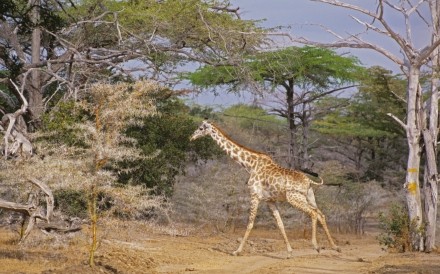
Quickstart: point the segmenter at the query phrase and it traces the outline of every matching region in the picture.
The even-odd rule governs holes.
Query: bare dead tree
[[[438,30],[438,4],[436,0],[401,1],[378,0],[374,11],[363,7],[335,0],[311,0],[318,2],[350,10],[354,13],[358,13],[370,19],[370,21],[364,20],[352,15],[353,20],[365,28],[364,33],[350,33],[346,36],[340,35],[326,27],[325,30],[336,38],[330,43],[315,41],[302,37],[291,37],[292,42],[297,42],[324,47],[343,48],[341,47],[370,49],[376,51],[400,66],[408,81],[406,102],[407,106],[407,114],[405,122],[390,113],[389,115],[405,129],[409,151],[407,163],[406,177],[404,185],[407,205],[410,220],[415,224],[416,231],[411,239],[414,250],[424,251],[424,241],[421,233],[423,216],[419,178],[421,176],[419,171],[421,160],[423,132],[427,129],[427,107],[423,101],[420,80],[421,68],[430,62],[430,58],[438,48],[440,44],[440,37],[432,33],[430,43],[420,49],[415,46],[412,32],[411,19],[415,18],[423,21],[432,30]],[[402,57],[396,55],[379,44],[371,42],[363,38],[363,34],[373,32],[393,41],[399,46]],[[400,14],[403,18],[403,24],[405,28],[405,33],[401,33],[392,27],[385,16],[385,10],[391,10]],[[431,10],[432,18],[426,18],[420,10],[427,6]],[[436,170],[430,169],[430,177],[437,178]],[[436,186],[438,182],[434,178],[430,184]],[[437,199],[433,197],[432,201],[437,207]],[[434,90],[431,95],[437,96],[438,90]],[[432,164],[437,163],[431,158]],[[436,137],[431,134],[428,138]],[[439,122],[431,120],[434,124]],[[435,114],[431,109],[430,114]],[[430,220],[431,225],[436,225]],[[431,157],[436,155],[430,153]],[[435,97],[431,102],[436,101]]]
[[[0,209],[10,210],[18,213],[22,214],[23,218],[22,225],[20,233],[20,242],[18,243],[23,243],[34,227],[38,218],[50,224],[50,220],[53,213],[54,205],[54,198],[51,190],[45,183],[34,178],[30,178],[29,182],[37,186],[40,189],[29,194],[27,204],[11,202],[0,199]],[[46,203],[45,207],[40,204],[39,196],[41,191],[44,193],[45,197]],[[26,222],[27,224],[26,229],[25,226]]]
[[[4,148],[3,150],[4,158],[7,159],[9,155],[18,155],[18,153],[27,157],[33,155],[33,148],[31,143],[26,136],[26,126],[22,124],[24,124],[23,116],[26,112],[28,107],[28,103],[22,92],[15,83],[11,81],[11,83],[15,88],[20,96],[23,103],[20,109],[19,109],[13,113],[4,114],[0,122],[0,130],[4,135]],[[10,147],[10,141],[12,144]]]

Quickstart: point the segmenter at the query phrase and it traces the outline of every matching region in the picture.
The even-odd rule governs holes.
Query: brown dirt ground
[[[243,230],[226,233],[211,233],[205,228],[193,228],[189,234],[185,227],[160,227],[149,224],[134,222],[108,221],[100,225],[100,243],[96,256],[96,268],[91,268],[87,265],[88,251],[88,228],[84,225],[84,230],[73,235],[63,236],[45,235],[35,229],[31,234],[24,245],[17,245],[17,233],[8,228],[0,227],[0,273],[144,273],[440,273],[440,254],[436,252],[430,254],[420,253],[392,253],[384,251],[372,234],[361,237],[345,234],[335,235],[336,240],[342,249],[342,254],[326,248],[327,242],[320,230],[318,242],[325,248],[318,253],[312,249],[308,234],[289,231],[288,235],[294,251],[292,258],[286,259],[287,253],[281,237],[276,229],[268,228],[254,228],[242,256],[234,257],[229,254],[238,247],[238,239],[243,235]],[[169,236],[173,234],[190,236]]]

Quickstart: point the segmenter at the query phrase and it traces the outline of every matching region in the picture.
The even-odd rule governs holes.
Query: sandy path
[[[440,253],[388,253],[383,250],[373,235],[360,238],[352,235],[335,235],[337,240],[342,249],[342,253],[324,248],[319,254],[311,248],[310,240],[298,239],[298,235],[291,232],[289,236],[293,249],[292,258],[286,259],[287,253],[280,235],[275,229],[255,229],[246,245],[242,256],[234,257],[229,254],[238,247],[238,239],[242,233],[208,234],[204,232],[196,236],[175,237],[158,233],[150,230],[143,225],[124,225],[118,226],[109,226],[102,238],[96,257],[97,267],[92,270],[87,264],[87,234],[80,233],[59,245],[59,239],[48,240],[47,235],[32,235],[33,239],[27,246],[17,246],[12,239],[16,236],[13,232],[0,228],[0,273],[41,273],[45,274],[64,273],[214,273],[363,273],[440,273]],[[321,237],[318,241],[325,247],[326,241]]]

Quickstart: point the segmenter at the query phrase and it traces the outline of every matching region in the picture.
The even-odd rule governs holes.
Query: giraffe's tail
[[[314,181],[310,179],[309,180],[311,184],[318,185],[323,185],[324,183],[324,181],[322,177],[318,176],[318,177],[321,181],[319,183]]]

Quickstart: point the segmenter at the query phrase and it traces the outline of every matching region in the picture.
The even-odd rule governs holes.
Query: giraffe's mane
[[[255,150],[242,145],[233,140],[233,139],[219,127],[214,123],[212,122],[207,122],[210,124],[217,130],[226,138],[232,142],[239,147],[248,151],[256,154],[268,156],[270,159],[271,157],[265,153],[258,151]]]

